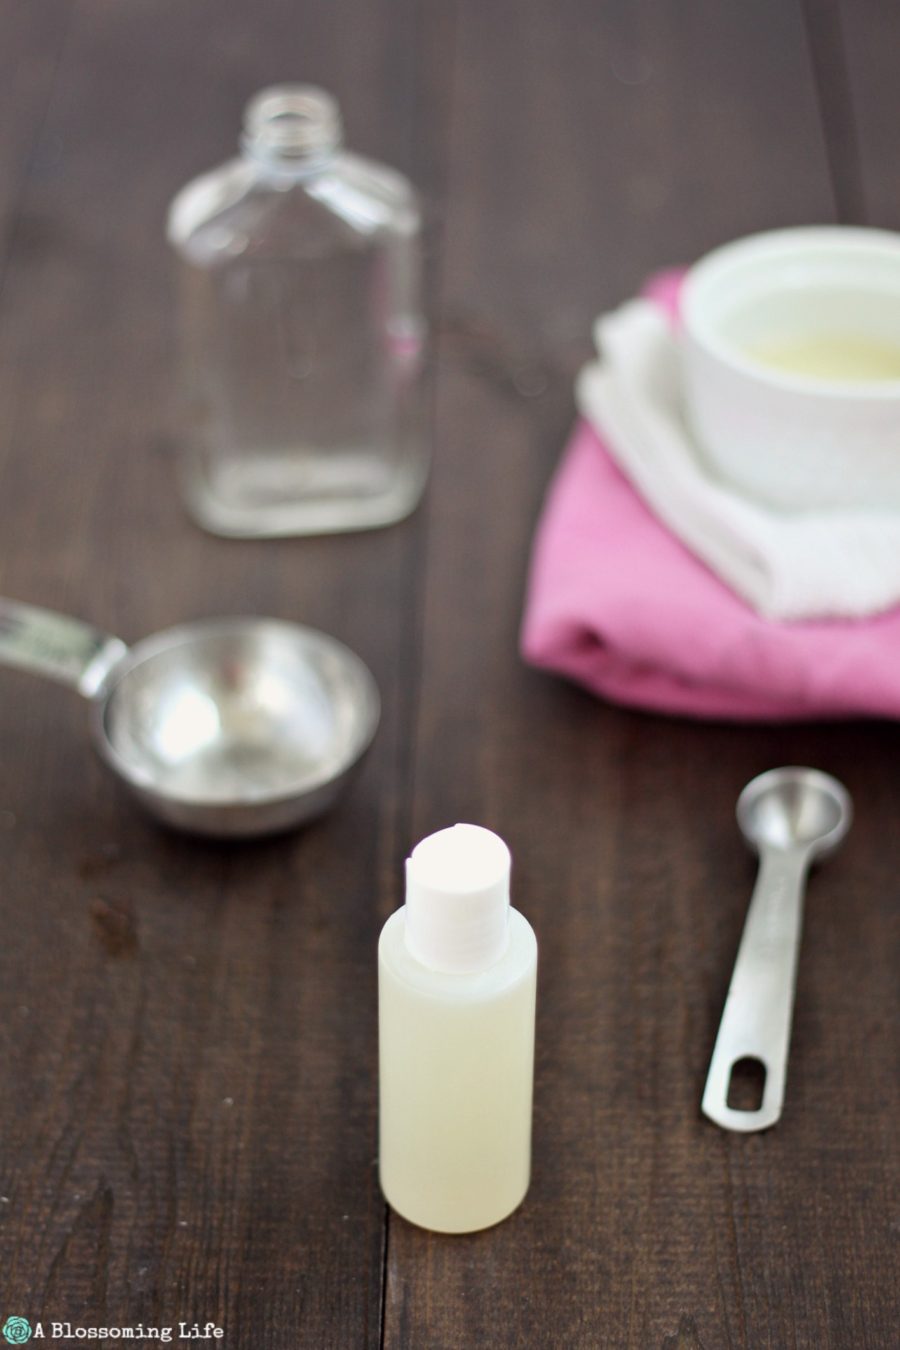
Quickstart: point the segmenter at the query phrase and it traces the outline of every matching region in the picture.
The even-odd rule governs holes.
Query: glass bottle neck
[[[267,171],[281,177],[304,177],[319,170],[340,148],[342,141],[341,119],[337,103],[326,91],[308,85],[283,85],[266,89],[257,94],[246,107],[241,142],[244,152]]]

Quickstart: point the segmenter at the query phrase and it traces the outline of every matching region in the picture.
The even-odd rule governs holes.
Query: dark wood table
[[[211,846],[159,830],[136,811],[88,750],[80,701],[27,675],[0,671],[0,1070],[0,1315],[102,1327],[216,1322],[230,1350],[354,1347],[651,1347],[655,1350],[877,1350],[898,1345],[897,889],[900,872],[900,739],[896,725],[704,726],[621,710],[522,665],[516,646],[531,529],[573,413],[571,386],[596,312],[630,295],[647,272],[761,227],[832,219],[900,226],[900,10],[888,0],[637,3],[554,0],[3,0],[0,21],[0,592],[86,617],[128,639],[197,615],[257,611],[333,630],[370,662],[384,692],[385,720],[366,768],[337,812],[298,835],[246,847]],[[337,92],[354,146],[404,168],[428,193],[441,234],[434,469],[426,504],[404,525],[360,536],[259,544],[215,541],[188,524],[175,495],[171,463],[172,265],[162,234],[166,201],[187,178],[230,154],[247,95],[283,78],[312,78]],[[503,833],[515,853],[515,903],[533,920],[541,945],[533,1187],[522,1210],[496,1230],[460,1239],[431,1236],[386,1213],[376,1178],[376,942],[381,923],[400,902],[402,858],[421,835],[464,818]],[[729,1136],[700,1117],[700,1096],[754,872],[733,825],[734,797],[756,771],[791,761],[822,766],[849,784],[859,813],[850,841],[814,882],[801,961],[786,1115],[770,1134]]]

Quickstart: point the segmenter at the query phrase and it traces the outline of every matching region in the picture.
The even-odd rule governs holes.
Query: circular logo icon
[[[22,1317],[9,1316],[2,1328],[2,1335],[10,1345],[22,1345],[29,1341],[32,1335],[32,1329],[28,1320]]]

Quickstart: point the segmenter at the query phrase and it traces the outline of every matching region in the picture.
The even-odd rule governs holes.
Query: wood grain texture
[[[189,0],[8,0],[0,13],[0,268],[0,592],[78,613],[128,639],[201,613],[258,612],[315,623],[352,644],[375,670],[386,713],[372,756],[339,812],[299,835],[251,847],[207,847],[154,829],[122,796],[87,749],[84,709],[66,691],[0,671],[0,1318],[10,1313],[98,1325],[218,1320],[230,1350],[378,1346],[415,1350],[503,1346],[656,1350],[886,1350],[897,1343],[897,874],[900,869],[900,732],[889,724],[744,728],[694,725],[617,710],[522,666],[515,652],[531,527],[572,416],[571,381],[597,311],[629,295],[645,274],[752,228],[835,218],[834,165],[855,150],[822,112],[820,20],[797,2],[462,0]],[[233,544],[200,536],[176,504],[170,462],[171,265],[161,233],[167,200],[188,176],[230,154],[245,97],[264,82],[297,76],[322,82],[340,97],[352,144],[408,170],[426,189],[442,244],[435,468],[427,504],[410,523],[368,536]],[[424,1234],[385,1212],[376,1184],[375,951],[379,923],[399,903],[402,856],[420,835],[462,818],[496,827],[514,848],[516,901],[538,929],[541,959],[533,1189],[520,1212],[495,1231],[455,1240]],[[811,881],[785,1118],[768,1136],[731,1138],[700,1119],[699,1100],[753,876],[732,819],[736,792],[757,771],[781,762],[815,763],[849,784],[859,815],[847,847]],[[890,5],[866,0],[870,27],[841,29],[865,191],[880,224],[891,222]]]
[[[518,399],[492,367],[444,372],[438,395],[439,446],[431,495],[422,688],[416,737],[414,836],[464,818],[496,827],[513,845],[516,901],[537,927],[541,950],[534,1177],[527,1204],[501,1228],[459,1240],[426,1235],[390,1216],[385,1345],[743,1348],[891,1346],[896,1338],[891,1102],[896,1104],[894,975],[896,928],[890,894],[896,835],[879,855],[865,835],[898,808],[895,728],[706,728],[617,710],[522,668],[515,648],[531,522],[572,413],[568,379],[594,313],[627,295],[652,267],[687,259],[723,238],[770,225],[833,218],[834,204],[804,25],[799,6],[459,5],[449,167],[444,302],[502,337],[507,352],[536,353],[546,392]],[[851,844],[813,880],[785,1119],[769,1137],[729,1137],[702,1120],[698,1104],[754,872],[734,829],[733,802],[747,778],[783,762],[816,763],[843,776],[858,799],[861,823]]]
[[[846,39],[846,23],[840,0],[803,0],[809,45],[820,114],[825,135],[837,220],[843,224],[864,224],[866,216],[866,199],[861,147],[869,142],[861,142],[857,126],[859,103],[851,70],[851,56]],[[858,19],[860,10],[857,5],[852,12]],[[885,16],[889,7],[882,7]]]
[[[374,1346],[380,1339],[384,1207],[375,1181],[375,965],[379,894],[396,879],[408,753],[412,626],[422,520],[365,538],[245,545],[207,539],[188,523],[177,501],[168,453],[172,266],[162,235],[167,200],[189,175],[233,153],[243,100],[259,85],[295,72],[335,88],[357,145],[410,168],[414,65],[404,4],[263,4],[79,0],[45,114],[37,99],[31,116],[38,149],[15,206],[20,221],[0,306],[0,399],[5,429],[0,448],[0,589],[81,616],[130,638],[202,613],[265,613],[323,626],[351,644],[373,667],[385,698],[385,719],[370,761],[338,814],[294,837],[255,847],[211,848],[162,833],[139,816],[90,753],[84,710],[71,694],[6,671],[2,680],[0,1031],[4,1088],[0,1105],[0,1310],[98,1325],[217,1320],[234,1346]]]
[[[896,229],[900,226],[900,192],[896,130],[900,108],[900,87],[897,76],[897,55],[900,50],[900,13],[896,7],[867,0],[855,4],[830,0],[834,13],[830,24],[840,32],[858,164],[859,191],[861,200],[860,223]]]
[[[0,10],[0,85],[4,92],[5,122],[0,147],[0,236],[7,251],[12,242],[17,206],[28,169],[41,169],[32,160],[41,132],[54,80],[62,56],[72,0],[48,0],[47,4],[36,6],[25,0],[9,0]]]

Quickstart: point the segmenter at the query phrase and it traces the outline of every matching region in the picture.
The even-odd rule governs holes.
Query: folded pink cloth
[[[615,464],[591,425],[578,421],[552,484],[536,534],[522,635],[522,652],[528,662],[574,679],[604,697],[626,705],[689,716],[741,720],[780,720],[861,715],[900,716],[900,607],[864,620],[780,623],[764,619],[741,600],[659,522]],[[677,297],[677,278],[668,273],[648,290],[673,313]]]

